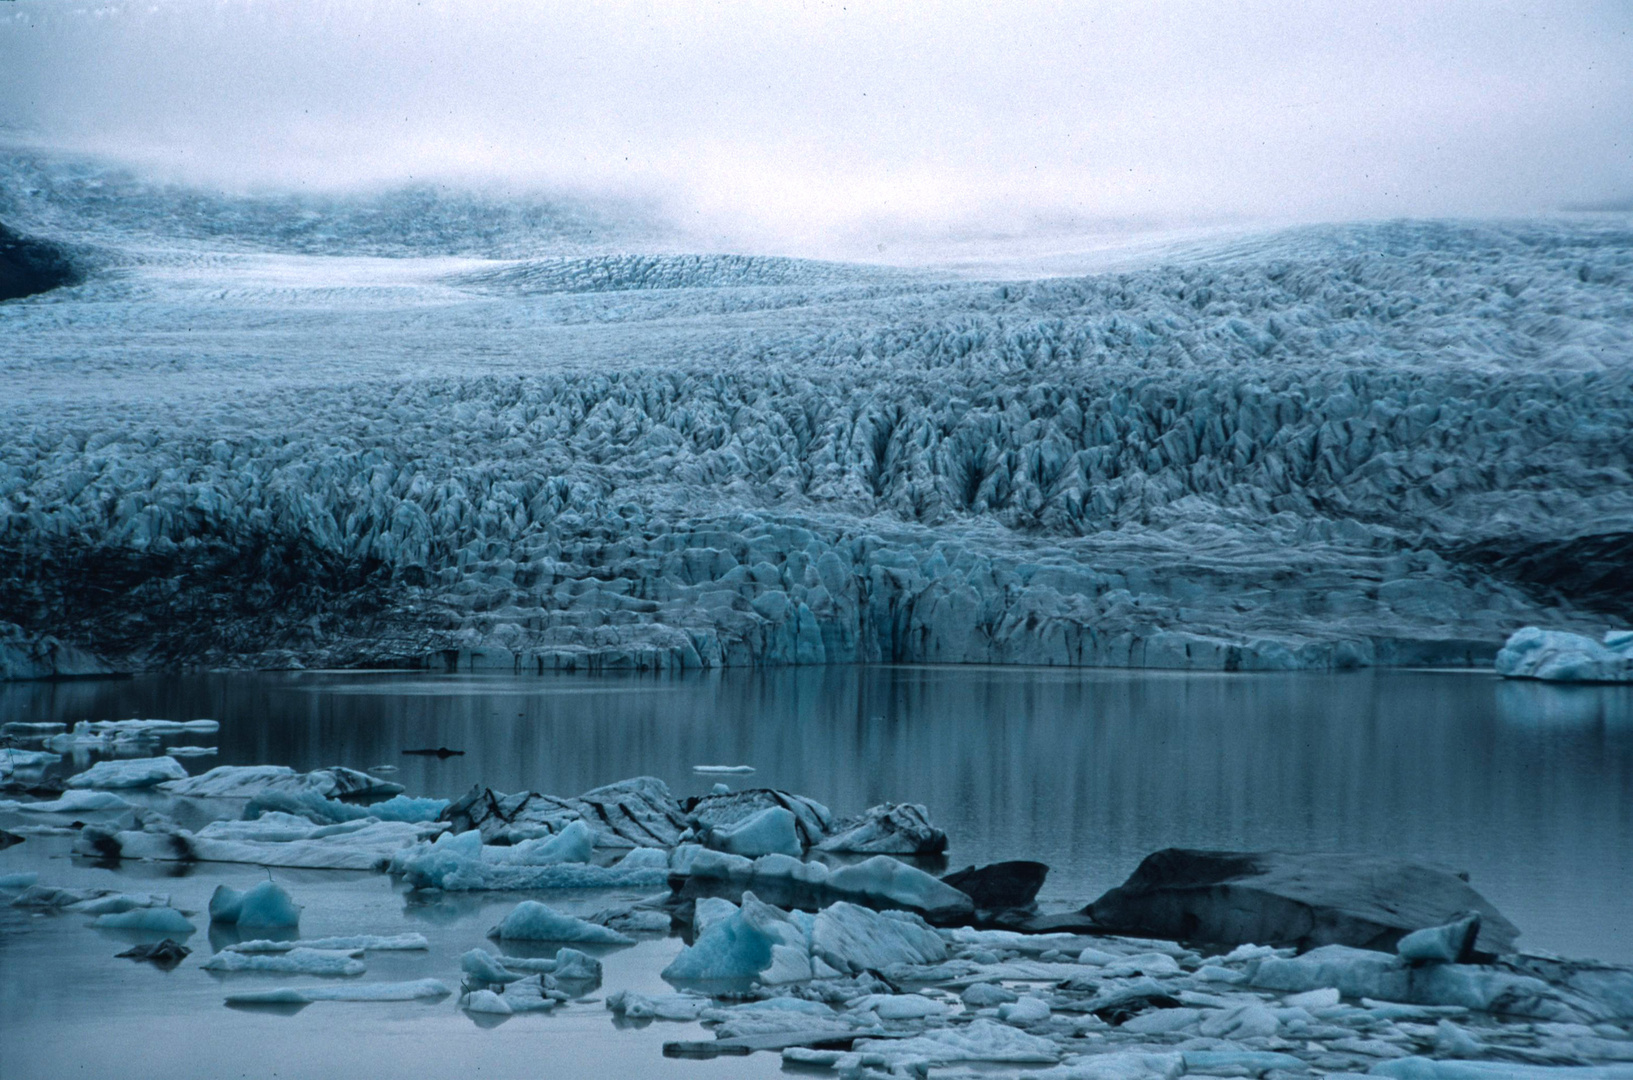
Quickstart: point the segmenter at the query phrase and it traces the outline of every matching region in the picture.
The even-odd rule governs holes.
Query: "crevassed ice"
[[[132,665],[149,656],[208,663],[345,664],[389,659],[518,670],[877,661],[1011,662],[1235,669],[1486,662],[1519,625],[1584,630],[1586,614],[1630,616],[1603,568],[1626,567],[1633,524],[1625,432],[1633,427],[1633,233],[1622,216],[1582,216],[1503,224],[1392,223],[1303,229],[1113,275],[1022,283],[967,282],[932,274],[744,257],[653,254],[630,232],[593,251],[582,219],[408,196],[364,215],[327,204],[321,237],[265,200],[198,201],[24,161],[8,213],[47,234],[86,240],[122,271],[7,306],[9,407],[0,419],[0,543],[3,586],[50,631],[64,601],[57,569],[79,566],[178,583],[162,604],[79,617],[85,644]],[[222,617],[222,593],[246,599]]]

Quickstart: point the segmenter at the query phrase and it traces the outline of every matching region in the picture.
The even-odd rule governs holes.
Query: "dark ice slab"
[[[1483,918],[1475,947],[1486,954],[1512,952],[1519,931],[1458,874],[1399,859],[1344,854],[1210,851],[1170,848],[1149,855],[1123,884],[1105,893],[1084,910],[1102,927],[1113,932],[1219,945],[1260,944],[1306,949],[1332,944],[1392,951],[1400,938],[1415,930],[1444,924],[1469,911],[1479,911]]]

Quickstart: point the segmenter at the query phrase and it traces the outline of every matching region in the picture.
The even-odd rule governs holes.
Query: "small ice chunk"
[[[211,746],[174,746],[165,748],[165,753],[172,757],[190,757],[213,756],[219,754],[219,748]]]
[[[752,774],[756,771],[755,767],[750,765],[705,765],[694,765],[691,770],[700,774],[711,774],[734,775]]]
[[[488,937],[503,940],[525,940],[558,941],[610,945],[634,945],[634,939],[616,931],[561,912],[535,901],[523,901],[497,926],[490,930]]]
[[[722,795],[730,793],[732,789],[726,784],[722,782],[717,782],[711,788],[711,793]]]
[[[97,762],[90,769],[69,778],[66,783],[70,789],[120,789],[150,787],[161,783],[186,779],[188,775],[184,767],[171,756],[149,758],[105,760]]]
[[[144,907],[121,912],[99,915],[93,921],[92,925],[98,928],[109,929],[134,930],[172,936],[193,934],[197,928],[177,909],[166,907]]]
[[[22,891],[35,885],[38,881],[38,872],[19,872],[0,876],[0,890],[9,891]]]
[[[212,923],[235,924],[238,920],[242,905],[243,892],[220,883],[213,892],[208,905],[208,912]]]

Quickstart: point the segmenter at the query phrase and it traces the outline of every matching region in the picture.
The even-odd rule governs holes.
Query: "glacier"
[[[658,225],[564,202],[505,204],[426,189],[318,198],[225,195],[154,184],[107,167],[19,152],[0,165],[0,221],[74,259],[79,281],[0,305],[7,350],[0,424],[0,676],[17,677],[194,665],[264,667],[395,665],[516,672],[904,661],[1252,670],[1406,664],[1485,665],[1520,626],[1586,633],[1633,619],[1622,582],[1633,569],[1633,501],[1627,432],[1633,429],[1633,223],[1625,212],[1498,222],[1386,222],[1312,227],[1166,248],[1097,276],[1029,281],[970,281],[951,272],[682,251]]]

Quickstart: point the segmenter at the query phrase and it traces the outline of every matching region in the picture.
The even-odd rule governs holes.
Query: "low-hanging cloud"
[[[932,246],[984,236],[1082,232],[1116,225],[1420,215],[1515,215],[1624,199],[1633,192],[1633,9],[1622,3],[1256,4],[575,4],[247,0],[90,4],[22,0],[0,6],[0,121],[16,138],[128,160],[167,178],[242,188],[329,188],[429,180],[654,198],[692,234],[724,245],[826,254],[866,251],[880,238]]]

